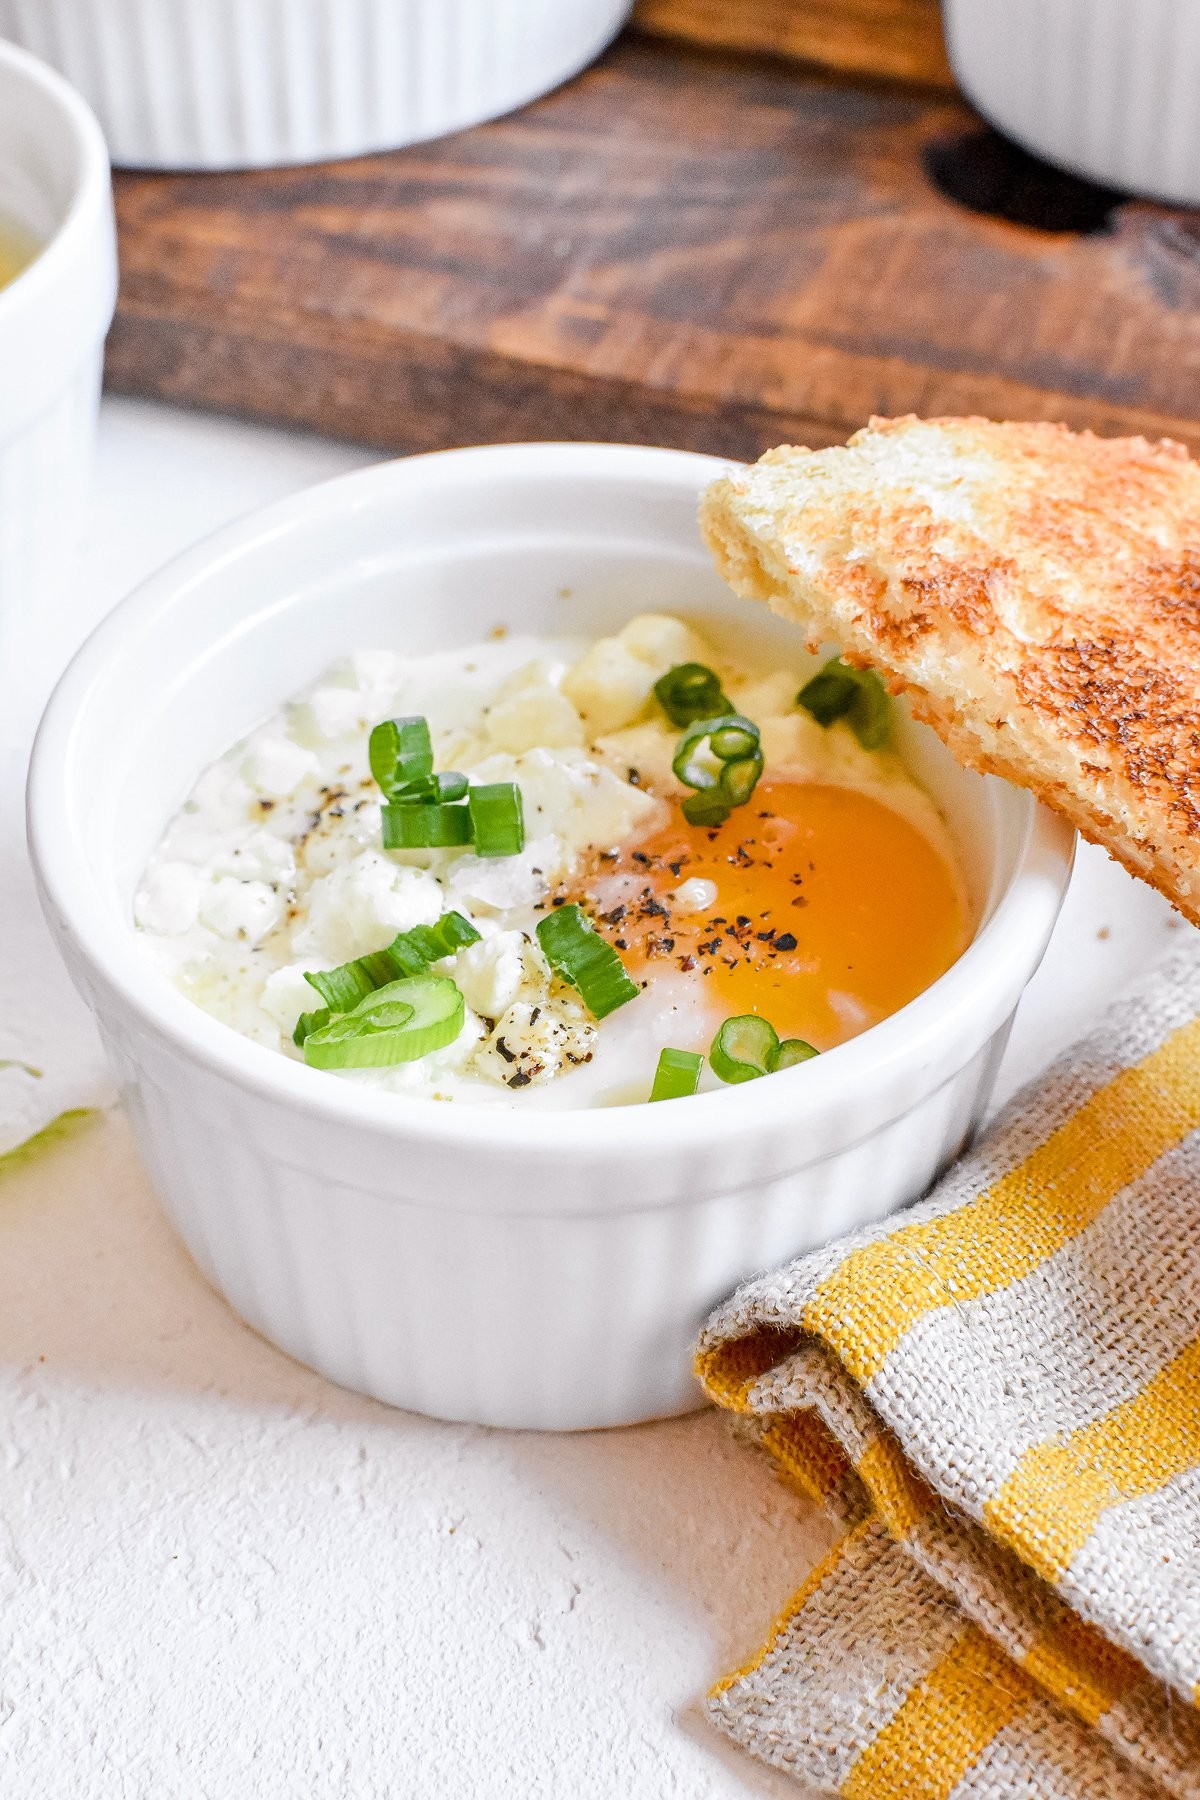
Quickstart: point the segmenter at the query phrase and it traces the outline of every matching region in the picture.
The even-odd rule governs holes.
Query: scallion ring
[[[889,740],[891,725],[891,702],[885,686],[876,670],[852,668],[836,655],[825,663],[798,694],[796,703],[806,710],[825,728],[843,717],[866,750],[883,748]]]
[[[714,1072],[722,1082],[733,1084],[757,1078],[811,1059],[818,1054],[814,1047],[799,1039],[780,1040],[770,1021],[751,1013],[730,1018],[722,1024],[712,1044],[709,1059]]]
[[[732,708],[723,692],[719,676],[704,664],[692,662],[674,666],[654,684],[654,694],[673,725],[684,727],[701,718],[718,716],[731,712]]]
[[[717,1032],[710,1050],[709,1059],[714,1072],[722,1082],[732,1084],[741,1083],[770,1073],[771,1059],[779,1044],[778,1035],[768,1021],[757,1014],[736,1016],[726,1019]]]
[[[521,790],[514,781],[473,786],[469,789],[467,799],[473,831],[475,855],[487,858],[505,857],[518,854],[524,849],[524,820]]]
[[[397,935],[388,947],[327,971],[306,972],[305,978],[326,1003],[326,1017],[322,1020],[317,1013],[302,1015],[294,1041],[300,1045],[309,1031],[328,1021],[328,1014],[350,1012],[366,997],[399,979],[425,974],[433,964],[480,940],[480,933],[462,914],[450,910],[431,925],[419,925]]]
[[[717,785],[720,773],[699,758],[706,747],[719,764],[740,760],[758,752],[760,736],[758,727],[740,715],[726,714],[695,721],[686,731],[677,748],[672,764],[673,773],[685,786],[704,791]]]
[[[466,1004],[456,984],[446,976],[425,975],[398,981],[378,990],[352,1011],[307,1034],[303,1045],[306,1064],[326,1070],[390,1066],[419,1059],[452,1043],[462,1029]]]
[[[433,774],[434,759],[428,723],[423,716],[407,716],[381,722],[371,731],[368,747],[368,758],[372,774],[385,796],[390,799],[407,785],[429,781]]]
[[[472,841],[472,814],[466,804],[405,801],[385,804],[382,809],[382,840],[384,848],[392,850],[427,849],[465,846]]]
[[[546,915],[536,925],[536,935],[548,962],[561,977],[577,989],[590,1012],[598,1021],[637,996],[642,991],[627,973],[616,951],[600,936],[576,904],[568,904]]]
[[[656,1102],[690,1096],[697,1092],[703,1065],[703,1056],[698,1053],[665,1047],[660,1053],[649,1101]]]

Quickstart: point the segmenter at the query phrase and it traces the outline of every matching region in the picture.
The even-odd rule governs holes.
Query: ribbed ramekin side
[[[319,161],[417,142],[508,111],[565,80],[592,59],[620,28],[632,0],[516,0],[0,0],[0,32],[52,63],[91,101],[103,124],[114,162],[128,166],[229,168]]]
[[[1124,189],[1188,205],[1200,205],[1200,138],[1194,124],[1200,109],[1200,10],[1189,0],[1025,0],[946,0],[945,16],[951,61],[964,91],[995,125],[1041,156],[1092,179]]]
[[[695,1337],[709,1311],[743,1279],[885,1213],[922,1191],[980,1121],[1006,1034],[1003,1030],[964,1069],[886,1128],[784,1179],[715,1195],[680,1195],[673,1204],[652,1207],[501,1213],[470,1208],[469,1197],[406,1192],[402,1144],[397,1144],[396,1177],[386,1192],[356,1182],[353,1143],[346,1146],[344,1179],[322,1179],[305,1166],[301,1123],[295,1160],[285,1160],[256,1133],[254,1097],[231,1090],[219,1113],[197,1103],[195,1089],[156,1070],[138,1034],[106,1033],[153,1180],[194,1259],[240,1315],[284,1350],[340,1383],[395,1405],[447,1418],[530,1429],[569,1429],[628,1423],[688,1410],[700,1402],[689,1368]]]

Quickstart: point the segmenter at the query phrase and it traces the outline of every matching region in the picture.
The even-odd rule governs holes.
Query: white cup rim
[[[649,1156],[778,1127],[781,1112],[795,1125],[845,1109],[852,1096],[881,1086],[894,1092],[897,1115],[911,1103],[912,1070],[930,1071],[955,1058],[961,1067],[1004,1022],[1044,952],[1070,876],[1076,834],[1062,818],[1024,794],[1024,841],[1010,880],[982,929],[950,970],[898,1013],[817,1060],[770,1078],[666,1105],[554,1111],[444,1105],[336,1081],[238,1035],[179,994],[138,944],[132,926],[112,916],[75,829],[69,802],[69,765],[79,751],[89,695],[130,642],[186,597],[194,605],[196,585],[262,545],[319,528],[322,519],[377,500],[400,483],[484,480],[490,471],[537,473],[575,468],[580,478],[636,480],[698,487],[729,467],[728,461],[678,451],[578,443],[491,446],[435,453],[369,467],[285,499],[229,525],[172,561],[113,610],[76,654],[50,699],[35,742],[28,789],[29,842],[45,906],[105,994],[103,1010],[113,1001],[165,1047],[249,1093],[341,1126],[447,1148],[488,1144],[538,1160],[575,1153],[605,1159],[634,1150]]]

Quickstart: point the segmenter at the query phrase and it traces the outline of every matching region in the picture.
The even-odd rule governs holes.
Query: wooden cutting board
[[[111,388],[317,430],[398,452],[504,439],[572,437],[661,442],[747,457],[780,440],[828,443],[879,411],[1052,417],[1110,432],[1172,433],[1200,448],[1200,224],[1194,216],[1134,203],[1107,212],[1104,195],[1067,193],[1012,161],[954,96],[839,84],[795,69],[628,38],[578,81],[517,115],[426,147],[323,167],[231,175],[122,175],[117,182],[124,283],[107,366]],[[934,185],[931,161],[959,188],[1048,219],[1058,213],[1108,227],[1088,233],[1021,228],[969,210]]]
[[[940,0],[638,0],[633,17],[639,29],[669,38],[799,59],[847,73],[951,87],[953,82],[942,31]]]

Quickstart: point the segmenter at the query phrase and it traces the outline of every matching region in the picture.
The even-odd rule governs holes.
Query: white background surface
[[[108,1086],[98,1046],[41,929],[24,861],[18,796],[30,729],[49,681],[84,631],[136,581],[193,539],[240,513],[369,459],[344,448],[112,400],[106,404],[94,516],[75,586],[41,616],[9,622],[0,711],[0,1055],[40,1064],[44,1078],[0,1071],[0,1150],[67,1104],[105,1103],[105,1118],[30,1168],[0,1178],[0,1790],[7,1800],[445,1800],[797,1797],[799,1788],[728,1749],[702,1717],[706,1686],[751,1653],[828,1538],[819,1516],[783,1488],[713,1413],[617,1433],[538,1438],[443,1425],[355,1398],[291,1363],[240,1325],[199,1277],[163,1222]],[[998,1099],[1088,1025],[1112,993],[1190,929],[1097,852],[1084,849],[1058,932],[1018,1018]]]

